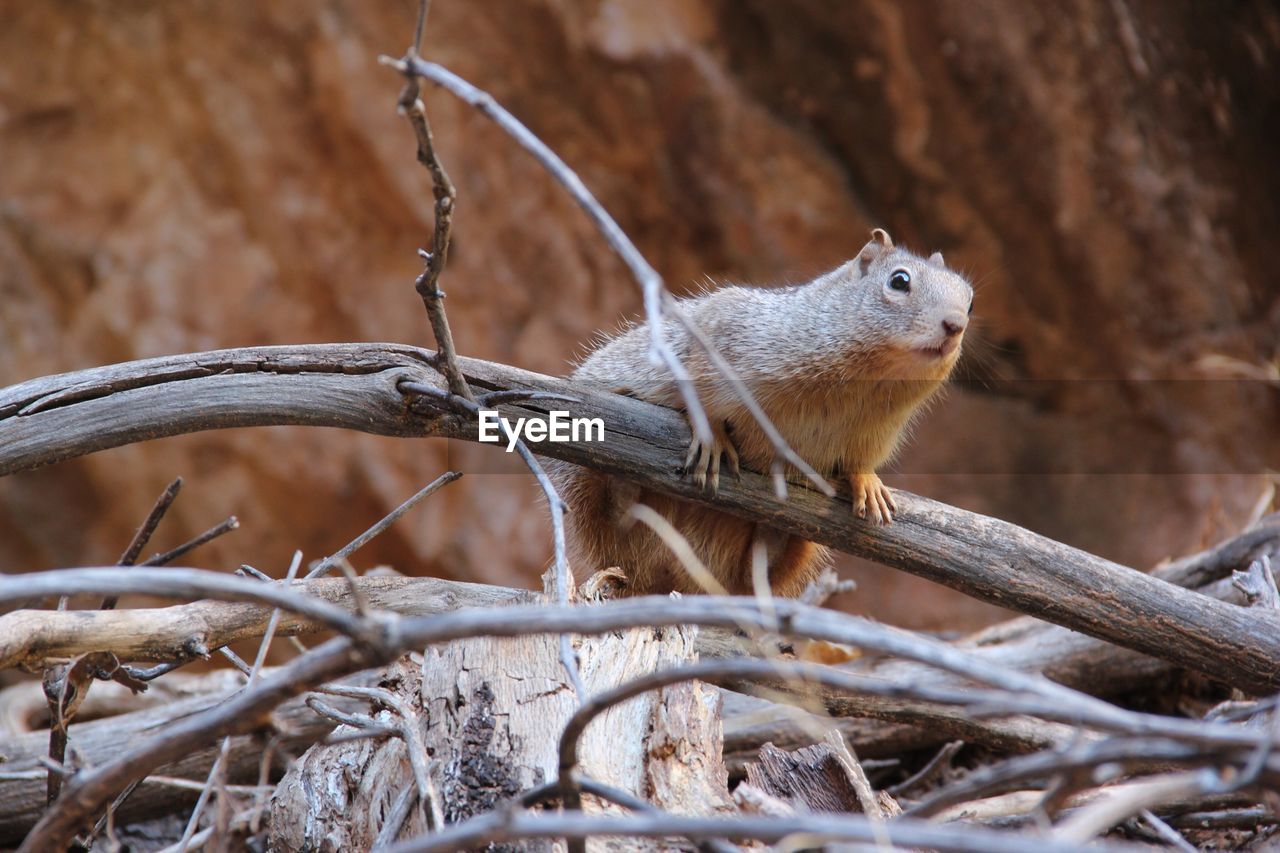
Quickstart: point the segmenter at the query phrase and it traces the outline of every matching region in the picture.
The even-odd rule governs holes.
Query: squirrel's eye
[[[908,271],[899,269],[894,271],[889,278],[889,288],[906,293],[910,290],[911,277]]]
[[[971,317],[973,310],[974,303],[971,299],[971,302],[968,308],[968,312],[967,312]]]

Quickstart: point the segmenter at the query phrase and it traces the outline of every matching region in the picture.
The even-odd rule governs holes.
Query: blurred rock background
[[[435,0],[425,52],[493,94],[573,165],[678,293],[708,277],[760,283],[800,282],[855,254],[874,225],[973,274],[979,318],[957,388],[922,422],[889,483],[1000,517],[1139,568],[1235,531],[1256,508],[1280,459],[1280,283],[1277,276],[1280,13],[1267,1],[1203,4],[1184,0],[929,0]],[[394,103],[401,81],[375,58],[404,51],[416,12],[412,0],[0,3],[0,384],[127,359],[232,346],[352,340],[431,341],[412,283],[431,225],[429,187]],[[335,549],[454,462],[480,472],[444,490],[358,555],[359,567],[388,563],[404,572],[528,586],[550,557],[547,523],[530,479],[434,441],[401,441],[327,430],[280,428],[200,434],[129,447],[0,480],[0,571],[112,563],[164,484],[181,474],[188,484],[154,547],[168,547],[234,512],[244,525],[190,562],[229,569],[244,561],[279,575],[296,547],[313,560]],[[461,352],[561,375],[582,341],[639,310],[638,290],[577,209],[529,157],[470,109],[433,90],[427,100],[442,155],[459,191],[454,250],[444,283]],[[840,568],[861,586],[838,605],[911,627],[960,630],[998,618],[999,611],[902,574],[845,559]]]

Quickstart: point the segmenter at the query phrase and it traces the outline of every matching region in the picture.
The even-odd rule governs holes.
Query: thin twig
[[[950,825],[942,826],[904,819],[877,825],[861,815],[808,814],[790,817],[776,817],[742,814],[725,817],[708,817],[667,814],[638,814],[615,816],[591,816],[569,811],[554,815],[532,815],[515,812],[490,812],[447,828],[442,832],[409,840],[390,847],[387,853],[447,853],[505,841],[571,837],[656,838],[681,837],[696,841],[726,838],[749,838],[768,843],[782,843],[786,849],[821,847],[823,842],[838,841],[874,843],[882,831],[896,847],[933,849],[942,853],[1027,853],[1026,837],[975,827]],[[1080,853],[1080,846],[1047,839],[1036,839],[1036,853]],[[1136,850],[1130,845],[1100,843],[1089,848],[1092,853]]]
[[[399,835],[409,814],[413,804],[419,797],[419,788],[415,785],[405,785],[389,810],[379,830],[371,849],[375,851],[380,851],[392,844]]]
[[[398,70],[410,79],[421,77],[442,87],[492,120],[538,161],[566,190],[589,216],[609,245],[629,269],[641,287],[650,334],[650,356],[652,361],[666,366],[682,398],[694,436],[705,445],[713,441],[710,424],[691,377],[667,339],[664,317],[673,317],[690,334],[756,421],[774,449],[777,460],[774,466],[775,493],[781,498],[785,496],[785,481],[781,466],[783,462],[790,463],[827,496],[836,494],[829,482],[792,450],[755,399],[750,390],[710,341],[667,292],[661,277],[642,255],[623,230],[598,201],[575,172],[552,150],[490,95],[442,66],[422,60],[414,53],[398,60],[380,56],[379,61]]]
[[[955,755],[965,746],[964,741],[956,740],[945,744],[930,760],[923,768],[905,780],[886,789],[889,794],[898,797],[915,788],[929,783],[946,771]]]
[[[415,133],[418,159],[430,173],[435,201],[432,251],[418,250],[425,263],[424,271],[415,282],[415,288],[421,297],[428,314],[437,344],[437,365],[444,372],[450,394],[470,404],[469,409],[475,410],[476,401],[458,363],[454,344],[443,302],[444,294],[437,285],[446,263],[451,238],[452,218],[456,203],[456,189],[439,159],[424,104],[420,96],[420,80],[417,75],[405,72],[406,84],[398,100],[399,111],[407,117]],[[560,604],[568,603],[570,579],[567,561],[563,517],[564,504],[537,460],[522,442],[517,442],[521,456],[537,480],[548,501],[553,531],[555,598]],[[561,660],[579,697],[583,697],[584,690],[569,634],[563,634],[559,640]],[[416,59],[420,52],[430,0],[420,0],[418,16],[413,44],[406,56],[408,60]],[[514,441],[506,424],[502,422],[503,431]]]
[[[69,667],[63,665],[46,668],[43,677],[43,683],[54,688],[56,694],[47,692],[51,716],[49,757],[59,765],[64,763],[68,739],[67,727],[74,712],[74,706],[70,707],[62,700],[68,686]],[[177,496],[183,482],[180,476],[170,483],[157,499],[152,509],[118,561],[118,566],[132,566]],[[46,793],[48,803],[52,803],[60,794],[62,783],[61,775],[49,772]],[[93,683],[91,679],[69,688],[78,693],[76,704],[82,701]],[[118,602],[118,596],[110,595],[102,600],[99,610],[113,610]],[[59,596],[56,610],[65,611],[70,597],[64,594]]]
[[[393,727],[396,733],[404,743],[419,795],[419,801],[428,830],[435,831],[445,826],[440,797],[430,773],[428,754],[422,736],[422,727],[417,710],[391,691],[382,688],[341,685],[333,685],[318,688],[316,692],[378,701],[399,716],[399,722]]]
[[[430,174],[435,202],[431,251],[418,250],[424,262],[424,270],[415,281],[415,289],[423,300],[437,345],[437,364],[445,375],[451,393],[473,401],[473,394],[458,364],[454,341],[443,302],[445,295],[439,288],[439,279],[446,265],[451,241],[452,218],[456,203],[456,190],[437,154],[425,106],[420,97],[419,78],[406,74],[406,84],[397,100],[398,112],[407,118],[413,130],[417,144],[417,158]],[[409,56],[417,56],[420,52],[430,0],[420,0],[417,21]]]
[[[1148,809],[1144,809],[1139,812],[1141,819],[1150,826],[1160,838],[1183,853],[1197,853],[1197,848],[1192,845],[1178,832],[1163,820]]]
[[[214,788],[221,788],[224,781],[224,768],[232,737],[228,735],[222,739],[217,756],[208,774],[177,847],[179,853],[185,853],[198,826],[201,814]],[[248,673],[245,689],[252,688],[265,662],[268,651],[274,638],[281,614],[280,608],[272,610],[265,633],[258,647],[254,662]],[[301,564],[302,552],[296,550],[285,578],[286,585],[294,579]]]
[[[920,802],[907,809],[905,815],[924,818],[933,817],[952,807],[974,800],[1024,788],[1031,783],[1061,774],[1111,765],[1121,767],[1130,772],[1152,767],[1195,766],[1208,761],[1223,761],[1232,759],[1242,764],[1248,759],[1242,752],[1227,753],[1222,746],[1205,743],[1180,743],[1165,739],[1140,737],[1115,737],[1084,743],[1058,751],[1047,751],[1012,758],[976,769],[965,777],[932,792]]]
[[[457,480],[463,476],[461,472],[449,471],[434,480],[335,553],[317,563],[305,576],[306,580],[321,577],[341,561],[345,560],[374,538],[379,535],[420,502],[444,486]]]
[[[121,566],[133,565],[136,561],[180,492],[184,482],[181,477],[177,477],[168,485],[158,497],[145,520],[118,561]],[[104,604],[102,609],[110,609]]]
[[[1079,810],[1054,830],[1053,837],[1060,841],[1084,844],[1131,816],[1166,802],[1199,795],[1217,784],[1217,779],[1211,771],[1204,769],[1192,771],[1166,774],[1126,786],[1123,791],[1119,791]]]
[[[149,567],[164,566],[202,545],[239,527],[239,521],[234,515],[168,552],[156,554],[139,565]]]
[[[413,54],[420,55],[422,42],[425,30],[426,21],[428,17],[430,5],[430,0],[420,0],[418,11],[418,15],[414,31],[414,39],[412,45]]]
[[[371,612],[367,598],[361,589],[359,583],[359,577],[349,561],[345,560],[339,561],[338,565],[348,585],[349,593],[357,616],[362,619],[367,619]]]
[[[650,326],[650,351],[652,360],[667,367],[683,399],[694,435],[701,441],[711,443],[713,436],[709,421],[686,369],[667,340],[662,321],[663,280],[634,245],[623,230],[594,197],[576,173],[551,149],[489,95],[435,63],[422,62],[415,54],[398,60],[383,56],[378,61],[399,71],[412,81],[422,77],[440,85],[494,121],[539,162],[569,193],[584,211],[641,285],[646,313]]]
[[[146,546],[160,523],[178,495],[183,485],[183,479],[179,476],[171,482],[156,500],[152,509],[118,561],[118,565],[130,566],[135,564],[142,551]],[[108,611],[116,606],[118,599],[114,597],[106,597],[99,608]]]
[[[505,419],[500,419],[499,424],[502,430],[536,480],[547,502],[552,524],[554,596],[557,603],[568,604],[571,598],[570,589],[572,578],[568,563],[564,519],[565,505],[544,469],[525,442],[514,435]],[[450,394],[442,398],[437,388],[405,380],[399,384],[402,391],[422,394],[472,416],[478,416],[480,406],[475,401]],[[566,633],[559,637],[559,651],[561,662],[580,700],[585,700],[586,692],[573,649],[570,635]]]
[[[81,771],[69,781],[63,796],[45,812],[20,849],[24,853],[61,847],[86,817],[96,812],[129,781],[179,757],[213,737],[248,732],[258,725],[260,715],[288,697],[345,674],[394,659],[401,650],[477,636],[519,636],[568,633],[595,634],[642,625],[652,627],[692,624],[732,628],[747,620],[757,630],[859,646],[916,660],[1010,691],[1002,700],[1020,714],[1032,699],[1017,700],[1020,695],[1030,696],[1059,718],[1070,717],[1094,724],[1186,738],[1190,743],[1210,743],[1217,756],[1255,748],[1262,738],[1235,725],[1163,718],[1123,710],[1048,681],[991,664],[927,638],[911,635],[864,619],[781,600],[774,603],[775,615],[766,619],[753,599],[696,596],[679,599],[661,597],[639,598],[587,606],[540,605],[461,611],[422,617],[384,616],[377,626],[358,626],[353,633],[364,640],[357,646],[347,636],[328,641],[282,667],[270,677],[207,710],[173,721],[162,731],[141,741],[120,757]],[[272,605],[319,607],[315,601],[302,606],[273,586],[210,572],[183,570],[183,591],[195,588],[256,600],[254,596],[278,596]],[[88,574],[78,570],[17,577],[0,584],[0,601],[8,589],[31,589],[29,578]],[[711,837],[755,835],[734,822],[729,830],[717,823]],[[823,680],[851,678],[845,671],[821,668]],[[863,678],[849,681],[857,691],[873,687],[877,679]],[[904,843],[895,832],[907,824],[897,819],[889,825],[893,843]],[[100,577],[95,588],[75,590],[103,593]],[[916,685],[914,691],[931,692],[929,687]],[[761,661],[774,672],[777,662]]]
[[[272,582],[273,580],[270,576],[247,564],[243,564],[237,569],[235,573],[249,577],[252,577],[265,582]]]
[[[369,736],[378,737],[395,733],[395,728],[377,721],[369,715],[343,711],[328,704],[314,695],[306,697],[306,705],[318,714],[330,720],[339,725],[344,725],[360,731],[369,733]]]

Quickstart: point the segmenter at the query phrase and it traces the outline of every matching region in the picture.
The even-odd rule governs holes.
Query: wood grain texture
[[[534,451],[629,478],[640,485],[689,500],[702,501],[943,584],[978,598],[1206,673],[1244,689],[1266,692],[1280,686],[1280,616],[1229,605],[1057,542],[1011,524],[901,492],[895,496],[901,511],[895,524],[877,528],[853,519],[846,496],[832,500],[802,487],[793,487],[786,503],[773,498],[767,477],[754,471],[724,483],[714,499],[676,474],[689,437],[680,413],[499,364],[463,358],[463,370],[476,393],[507,389],[549,391],[576,396],[581,403],[529,403],[498,406],[507,417],[533,417],[554,408],[606,421],[606,441],[534,444]],[[152,359],[34,380],[0,391],[0,475],[119,445],[186,432],[235,426],[293,424],[333,426],[396,436],[440,436],[476,440],[476,425],[423,403],[407,401],[397,388],[402,379],[444,387],[443,378],[429,366],[430,351],[397,344],[340,344],[237,349]]]
[[[71,741],[77,754],[89,766],[103,763],[119,755],[121,746],[134,743],[175,720],[200,712],[226,700],[244,681],[235,672],[223,671],[192,678],[177,673],[171,684],[163,680],[150,688],[169,700],[134,712],[70,724]],[[48,753],[48,730],[38,730],[19,734],[5,733],[0,751],[6,759],[0,768],[7,776],[0,776],[0,844],[13,845],[20,841],[47,809],[42,765],[38,761]],[[281,754],[272,762],[277,771],[286,763],[285,755],[296,754],[330,732],[335,724],[312,711],[299,697],[282,703],[262,724],[260,733],[232,736],[226,764],[228,781],[254,783],[271,733],[279,733]],[[119,820],[130,822],[170,812],[195,802],[197,792],[144,781],[117,813]],[[218,751],[217,745],[199,744],[178,761],[160,768],[159,773],[203,782]],[[330,704],[349,712],[364,709],[366,703],[328,696]],[[364,674],[345,679],[344,683],[369,683],[371,676]],[[98,684],[93,693],[110,692],[115,685]],[[39,771],[39,778],[21,778]]]
[[[423,655],[400,658],[380,681],[418,715],[444,821],[451,824],[498,809],[521,794],[557,776],[557,740],[547,734],[561,731],[579,703],[566,677],[555,636],[537,635],[507,638],[474,638],[426,648]],[[708,684],[687,684],[646,694],[609,709],[589,725],[580,743],[581,772],[674,813],[710,815],[730,809],[723,765],[719,697]],[[406,746],[401,740],[359,740],[314,745],[285,775],[272,798],[271,849],[369,849],[379,837],[398,797],[414,783]],[[680,628],[658,631],[643,628],[578,639],[584,684],[592,695],[644,674],[694,660],[697,629]],[[427,831],[424,816],[414,807],[398,833],[386,830],[391,839],[416,837]],[[602,840],[588,844],[590,850],[667,850],[660,844]],[[626,814],[625,808],[587,798],[587,812]],[[376,718],[383,721],[390,711],[377,709]],[[351,730],[341,726],[336,738]]]
[[[104,611],[69,611],[19,610],[0,616],[0,669],[18,666],[39,667],[47,659],[70,657],[86,651],[111,651],[122,660],[160,662],[187,658],[194,643],[212,650],[239,640],[263,636],[273,608],[247,603],[204,600],[170,607]],[[360,578],[356,583],[371,607],[407,615],[442,613],[464,608],[529,603],[539,598],[533,591],[436,579],[380,576]],[[354,611],[350,585],[345,578],[324,578],[296,582],[290,587]],[[276,633],[282,637],[323,631],[326,626],[303,615],[281,610]]]

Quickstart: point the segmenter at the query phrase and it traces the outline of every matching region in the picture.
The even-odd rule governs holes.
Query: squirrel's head
[[[885,349],[894,369],[913,376],[944,378],[957,361],[973,304],[974,289],[964,277],[946,266],[941,253],[935,253],[926,259],[895,246],[885,230],[874,229],[871,239],[844,269],[853,280],[853,301],[860,332]]]

